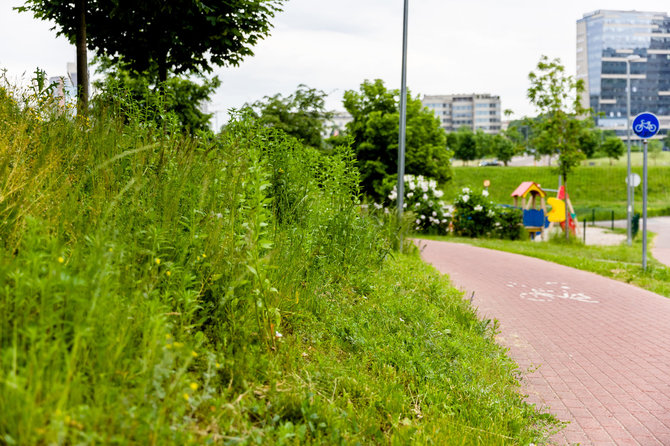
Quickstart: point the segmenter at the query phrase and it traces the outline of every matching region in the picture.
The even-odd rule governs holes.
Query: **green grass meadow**
[[[184,137],[166,117],[159,125],[147,120],[142,108],[127,102],[121,109],[98,106],[88,118],[73,118],[41,97],[26,95],[4,86],[0,90],[0,445],[175,444],[439,444],[468,445],[542,444],[559,423],[522,400],[518,380],[521,372],[494,341],[496,321],[480,320],[466,299],[411,249],[406,255],[392,250],[398,229],[380,215],[361,210],[355,160],[346,146],[326,156],[240,116],[219,136]]]

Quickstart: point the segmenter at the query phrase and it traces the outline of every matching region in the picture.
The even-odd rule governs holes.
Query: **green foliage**
[[[89,119],[71,117],[49,101],[16,100],[5,86],[0,87],[0,246],[0,442],[10,444],[202,444],[231,442],[269,444],[507,444],[540,443],[556,422],[522,400],[516,378],[519,369],[494,342],[495,323],[480,321],[459,292],[415,255],[388,255],[394,242],[384,221],[359,206],[359,177],[352,149],[342,146],[327,156],[244,116],[234,119],[221,135],[196,138],[155,124],[141,106],[126,100],[122,117],[97,108]]]
[[[618,159],[624,154],[626,150],[626,146],[620,139],[615,136],[609,137],[603,142],[601,149],[606,156],[610,159],[610,165],[612,159]]]
[[[663,146],[663,142],[659,140],[649,140],[648,143],[648,155],[652,160],[655,165],[662,151]]]
[[[449,147],[453,152],[455,158],[465,162],[472,161],[478,158],[477,141],[474,134],[470,128],[463,126],[455,133],[450,134],[450,143]]]
[[[486,189],[478,193],[466,186],[457,197],[454,202],[453,223],[453,230],[455,235],[470,237],[478,237],[489,235],[493,228],[496,221],[495,205],[488,199],[489,193]]]
[[[252,104],[246,104],[245,107],[250,108],[260,122],[268,126],[280,129],[286,133],[296,138],[304,144],[316,148],[322,148],[324,144],[323,137],[325,122],[332,117],[332,112],[325,110],[325,101],[326,93],[300,84],[295,93],[285,98],[280,94],[257,101]]]
[[[468,237],[492,237],[513,240],[519,240],[522,235],[521,223],[523,218],[519,209],[496,206],[489,198],[489,189],[483,189],[480,193],[476,193],[468,187],[464,187],[456,197],[454,201],[454,208],[452,222],[454,235]]]
[[[531,103],[537,107],[542,118],[532,123],[536,134],[534,145],[544,154],[558,154],[558,168],[565,181],[568,175],[579,163],[585,156],[580,149],[580,137],[584,125],[577,117],[585,112],[580,105],[580,96],[584,89],[582,80],[575,81],[573,77],[565,75],[565,69],[559,59],[550,60],[544,55],[537,66],[537,72],[529,73],[530,86],[527,94]]]
[[[493,136],[486,133],[481,129],[477,129],[474,135],[476,146],[477,158],[483,158],[488,156],[492,154],[494,150]]]
[[[588,124],[582,128],[578,135],[578,141],[577,143],[580,151],[584,154],[586,158],[592,158],[600,148],[602,151],[601,144],[602,131],[592,127],[590,121],[584,121]]]
[[[150,74],[153,79],[166,82],[170,70],[176,74],[211,72],[212,66],[238,65],[244,57],[253,55],[251,48],[270,33],[270,20],[282,5],[283,0],[232,0],[224,2],[174,1],[168,3],[154,0],[135,3],[125,3],[118,0],[108,1],[86,0],[87,46],[133,72]],[[74,44],[78,22],[74,3],[51,0],[27,0],[19,10],[32,12],[37,19],[55,21],[59,35],[64,35]]]
[[[498,134],[492,137],[493,153],[498,160],[504,163],[505,166],[507,166],[514,156],[519,152],[518,148],[512,140],[505,135]]]
[[[162,83],[156,84],[148,77],[144,75],[132,75],[127,71],[107,64],[105,71],[106,76],[104,80],[97,82],[96,87],[100,90],[100,94],[95,98],[99,106],[105,106],[118,107],[121,101],[125,101],[129,104],[135,104],[151,114],[151,118],[159,124],[165,119],[165,112],[173,113],[179,127],[193,133],[200,131],[208,131],[212,114],[203,112],[200,107],[206,103],[221,83],[217,76],[211,79],[203,78],[201,84],[184,77],[175,76]]]
[[[385,195],[384,184],[391,175],[397,175],[398,167],[399,110],[399,90],[387,90],[381,80],[363,82],[360,87],[360,91],[349,90],[344,93],[344,107],[353,116],[353,121],[347,124],[347,131],[353,138],[361,176],[362,190],[375,201],[381,201]],[[450,177],[450,152],[446,149],[444,132],[441,128],[438,120],[431,111],[423,107],[419,98],[413,98],[408,92],[407,105],[407,118],[405,170],[407,174],[422,175],[436,179],[440,183],[446,182]]]
[[[414,219],[412,227],[416,232],[426,233],[443,234],[447,232],[450,220],[450,215],[448,207],[441,199],[443,192],[437,188],[437,183],[434,179],[425,178],[422,176],[405,175],[404,180],[404,208],[409,211]],[[397,206],[397,185],[394,184],[389,197],[391,204]]]
[[[520,240],[526,234],[522,226],[522,210],[520,209],[509,207],[500,207],[496,209],[496,221],[493,228],[492,237],[507,240]]]

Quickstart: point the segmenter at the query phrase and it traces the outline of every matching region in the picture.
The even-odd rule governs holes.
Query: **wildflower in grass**
[[[65,259],[61,256],[62,257],[58,257],[58,259],[57,259],[59,263],[62,263],[60,264],[64,263]]]
[[[189,386],[193,391],[196,391],[198,388],[199,387],[197,383],[196,382],[192,382]]]
[[[166,271],[166,274],[168,277],[171,276],[172,272],[171,274],[171,271],[167,270],[169,271]]]
[[[193,357],[197,357],[198,355],[198,353],[196,351],[192,351],[191,354]]]
[[[216,364],[215,362],[215,366],[217,369],[221,368],[221,364],[217,362]]]
[[[474,211],[478,212],[483,210],[483,206],[478,204],[479,205],[474,206]]]
[[[180,342],[174,342],[174,346],[175,348],[179,348],[183,346],[184,344]]]
[[[282,338],[283,336],[280,332],[276,331],[275,334],[276,337],[278,338]]]
[[[203,259],[207,257],[206,254],[202,253],[204,254],[201,255]]]
[[[161,259],[160,258],[156,258],[155,260],[155,264],[158,265],[161,263]]]
[[[461,197],[461,198],[464,203],[467,203],[468,202],[470,197],[468,197],[470,196],[466,194]]]
[[[189,401],[190,397],[187,393],[185,393],[182,395],[185,400],[188,401]]]
[[[487,189],[484,189],[482,192],[482,196],[487,197],[489,196],[489,193]]]

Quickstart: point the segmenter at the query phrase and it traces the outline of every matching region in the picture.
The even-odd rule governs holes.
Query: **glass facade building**
[[[422,104],[431,110],[440,120],[441,126],[448,132],[455,131],[464,126],[468,127],[475,131],[480,129],[489,134],[498,134],[501,129],[501,120],[500,97],[487,94],[461,94],[459,95],[427,95],[423,97]]]
[[[616,130],[622,134],[626,132],[627,106],[626,86],[627,82],[627,65],[630,65],[631,103],[631,118],[640,113],[646,111],[656,114],[661,122],[661,128],[667,129],[670,124],[670,19],[666,13],[654,12],[599,10],[584,15],[577,23],[577,78],[584,81],[586,90],[582,99],[583,105],[593,109],[599,127]]]

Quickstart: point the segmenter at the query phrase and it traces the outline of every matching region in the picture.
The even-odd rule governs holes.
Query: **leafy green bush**
[[[443,195],[442,191],[438,189],[437,181],[423,176],[404,175],[404,200],[403,207],[413,215],[414,221],[412,225],[414,231],[423,233],[442,234],[447,233],[451,216],[448,207],[445,202],[440,199]],[[397,185],[394,184],[392,189],[388,197],[391,203],[397,202]]]
[[[496,238],[511,240],[519,240],[524,236],[525,232],[522,226],[522,209],[498,207],[495,210],[496,214],[493,229],[492,236]]]
[[[480,192],[476,192],[465,186],[454,202],[453,229],[455,235],[471,237],[479,237],[489,235],[493,228],[496,218],[496,214],[493,203],[488,198],[488,190],[483,190]]]

